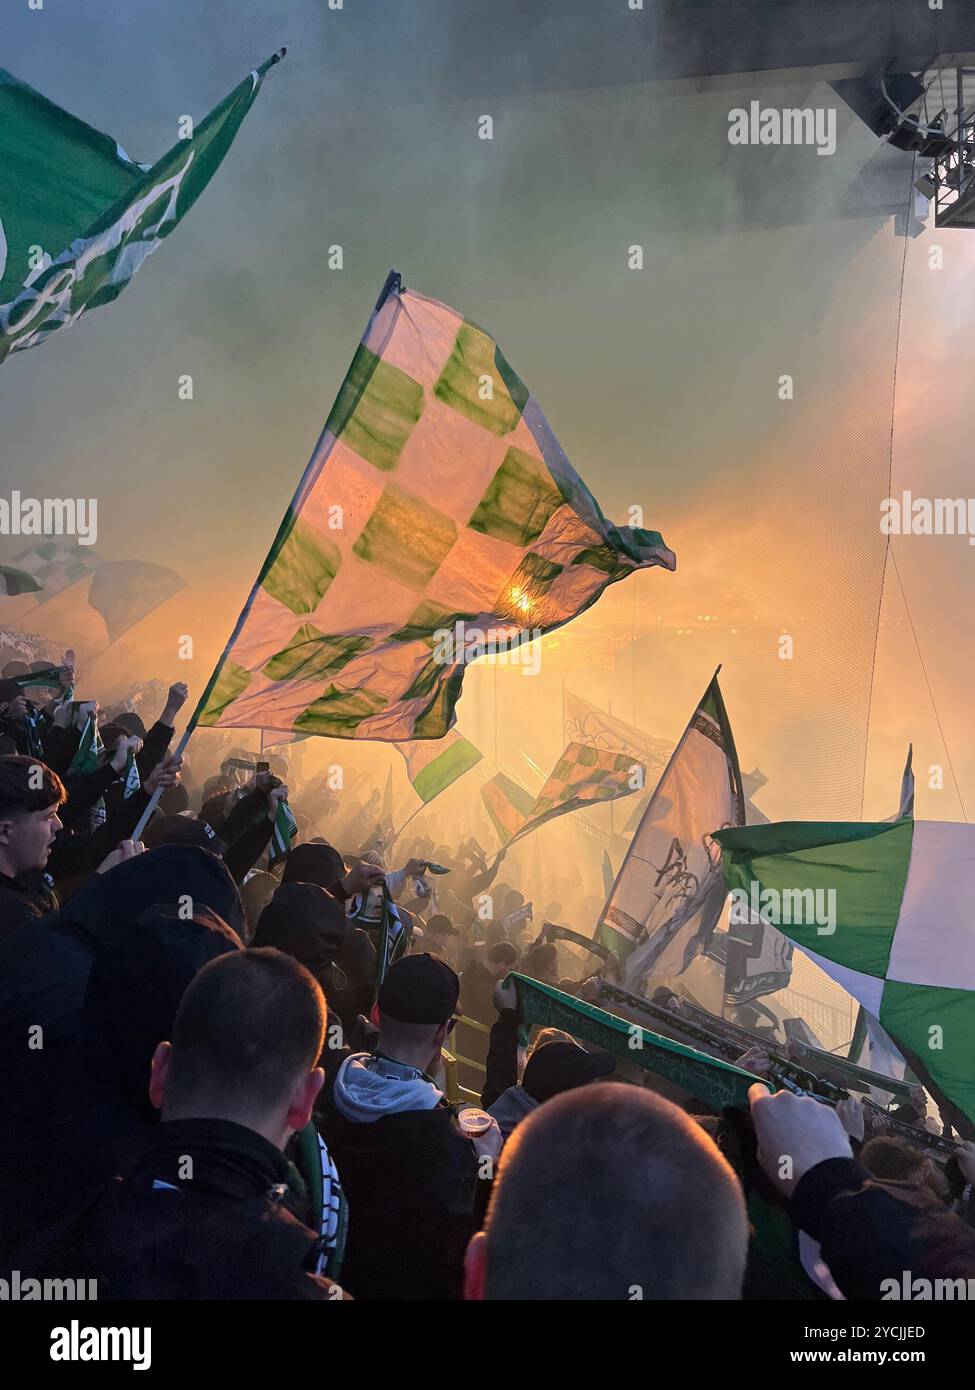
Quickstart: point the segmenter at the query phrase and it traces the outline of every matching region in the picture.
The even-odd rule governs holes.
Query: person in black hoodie
[[[975,1231],[931,1193],[916,1183],[879,1180],[853,1158],[850,1141],[835,1110],[815,1100],[782,1091],[773,1095],[758,1083],[748,1092],[758,1144],[758,1161],[766,1174],[791,1200],[794,1224],[819,1244],[821,1256],[845,1298],[874,1300],[902,1296],[903,1277],[924,1279],[975,1279]],[[791,1162],[786,1176],[780,1160],[786,1154]]]
[[[74,1157],[69,1205],[76,1205],[78,1195],[127,1170],[156,1133],[159,1113],[150,1101],[148,1085],[152,1055],[160,1039],[171,1037],[178,1007],[189,984],[211,959],[244,948],[239,936],[208,908],[199,905],[188,919],[174,904],[149,907],[134,918],[116,949],[98,954],[90,971],[81,1012],[80,1035],[82,1083],[72,1129],[66,1128],[64,1141]]]
[[[340,1173],[351,1211],[342,1280],[356,1299],[455,1299],[461,1297],[464,1249],[477,1224],[480,1192],[485,1198],[492,1165],[501,1150],[501,1135],[494,1121],[485,1136],[473,1141],[465,1136],[433,1077],[460,991],[457,975],[438,957],[422,954],[402,958],[391,966],[378,993],[379,1041],[375,1052],[349,1055],[326,1084],[317,1112],[319,1126]]]
[[[106,1185],[75,1215],[43,1234],[16,1255],[16,1267],[34,1278],[71,1277],[97,1280],[98,1299],[270,1300],[342,1298],[342,1289],[315,1273],[321,1257],[319,1236],[290,1213],[287,1204],[292,1170],[282,1152],[289,1138],[307,1125],[324,1074],[315,1066],[324,1035],[327,1008],[319,986],[299,963],[275,949],[254,949],[223,954],[202,969],[182,997],[170,1042],[160,1042],[152,1057],[150,1097],[163,1114],[153,1141],[123,1180]]]
[[[244,923],[239,893],[222,861],[203,849],[166,845],[129,859],[103,874],[95,874],[63,910],[40,918],[32,916],[0,936],[0,1163],[0,1250],[8,1249],[54,1217],[60,1197],[72,1183],[72,1157],[63,1140],[83,1090],[81,1074],[81,1016],[89,975],[96,957],[122,948],[138,915],[158,903],[174,902],[191,915],[207,907],[239,936]]]

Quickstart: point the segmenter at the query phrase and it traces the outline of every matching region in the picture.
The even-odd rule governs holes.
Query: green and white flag
[[[747,901],[854,997],[876,1019],[921,1078],[932,1083],[971,1120],[975,1120],[975,934],[971,913],[975,894],[975,828],[967,825],[902,819],[891,823],[836,823],[789,822],[716,831],[727,887],[742,901]]]
[[[448,306],[406,289],[394,271],[388,279],[319,441],[223,656],[201,700],[198,722],[205,726],[252,727],[386,741],[441,738],[452,725],[467,662],[488,652],[516,659],[518,649],[590,608],[606,587],[649,565],[674,569],[677,560],[656,532],[612,525],[570,465],[537,404],[489,335]]]
[[[631,990],[652,974],[664,979],[679,975],[707,946],[728,896],[721,876],[719,851],[711,842],[710,832],[717,827],[744,823],[744,796],[736,749],[716,672],[670,759],[649,802],[601,914],[594,938],[609,947],[623,964],[623,986]]]
[[[130,750],[127,756],[123,779],[123,799],[128,799],[142,788],[141,778],[135,754]]]
[[[69,766],[69,772],[86,774],[95,771],[98,765],[98,757],[104,748],[95,717],[89,714],[81,735],[78,748]]]
[[[10,352],[30,347],[75,322],[84,313],[114,300],[151,252],[172,232],[217,171],[277,54],[250,74],[203,120],[152,166],[133,162],[114,140],[82,122],[0,68],[0,363]]]
[[[407,773],[415,791],[423,803],[427,804],[461,776],[482,760],[482,755],[470,742],[451,728],[442,740],[409,741],[395,745],[405,760]]]
[[[282,800],[278,804],[269,849],[268,862],[270,868],[288,855],[293,840],[298,832],[297,823],[286,800]]]

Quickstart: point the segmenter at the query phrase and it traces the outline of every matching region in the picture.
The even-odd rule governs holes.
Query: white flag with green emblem
[[[625,988],[637,988],[649,975],[671,978],[683,972],[695,957],[707,949],[727,896],[720,870],[720,853],[711,843],[710,831],[720,826],[744,823],[744,797],[736,749],[716,672],[649,800],[601,915],[594,938],[615,952],[622,964]]]
[[[75,322],[84,313],[114,300],[151,252],[170,234],[204,189],[221,162],[259,90],[266,70],[282,55],[275,55],[238,85],[223,101],[152,166],[132,162],[116,141],[80,121],[0,68],[0,363],[10,352],[30,347]]]
[[[715,832],[728,888],[770,920],[878,1020],[921,1078],[930,1081],[971,1120],[975,1120],[975,932],[971,905],[975,902],[975,828],[968,825],[903,819],[880,823],[777,823]]]
[[[560,626],[593,604],[607,586],[646,566],[676,567],[675,557],[656,532],[610,524],[566,458],[536,402],[489,335],[449,307],[404,288],[394,271],[385,286],[304,476],[200,707],[199,724],[222,727],[251,727],[384,741],[441,738],[452,725],[466,662],[486,649],[506,652]]]

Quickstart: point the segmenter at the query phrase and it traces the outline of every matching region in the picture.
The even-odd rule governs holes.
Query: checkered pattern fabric
[[[326,427],[253,591],[238,631],[206,695],[199,723],[224,727],[250,727],[389,741],[442,737],[452,724],[463,677],[463,652],[444,660],[436,636],[461,622],[509,645],[559,626],[593,603],[607,586],[644,566],[677,564],[657,532],[612,526],[571,467],[535,401],[488,334],[446,306],[405,289],[395,274],[389,279],[326,423]]]
[[[29,576],[46,600],[96,571],[100,563],[91,546],[85,546],[62,538],[52,538],[39,541],[15,557],[18,568]]]

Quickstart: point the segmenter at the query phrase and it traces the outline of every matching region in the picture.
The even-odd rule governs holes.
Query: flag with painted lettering
[[[970,1121],[975,1120],[975,1074],[970,1063],[975,1045],[975,941],[970,910],[975,892],[975,828],[969,825],[899,819],[893,822],[865,823],[788,822],[715,831],[728,889],[760,904],[764,915],[777,914],[776,926],[875,1017],[923,1083],[938,1089]]]
[[[570,692],[565,692],[565,732],[568,739],[589,744],[602,749],[627,753],[644,764],[649,773],[664,768],[673,751],[673,742],[654,738],[639,729]]]
[[[482,759],[482,753],[452,728],[441,740],[406,741],[395,745],[405,761],[407,774],[414,789],[424,804],[428,803]]]
[[[278,53],[253,72],[152,166],[133,161],[115,140],[85,124],[0,68],[0,363],[12,352],[33,346],[74,323],[83,313],[114,301],[150,253],[172,232],[203,191],[225,156]]]
[[[394,741],[441,738],[453,724],[466,663],[478,651],[510,652],[565,623],[595,603],[606,587],[649,565],[675,569],[676,559],[657,532],[612,525],[569,463],[537,403],[490,336],[453,309],[405,288],[396,272],[390,274],[303,478],[200,705],[200,725],[293,730],[337,737]]]
[[[670,979],[682,973],[699,953],[706,951],[727,897],[721,874],[719,853],[710,835],[717,827],[744,824],[744,791],[734,741],[716,672],[692,717],[652,795],[601,914],[594,937],[614,951],[622,963],[624,986],[630,990],[652,975]]]

